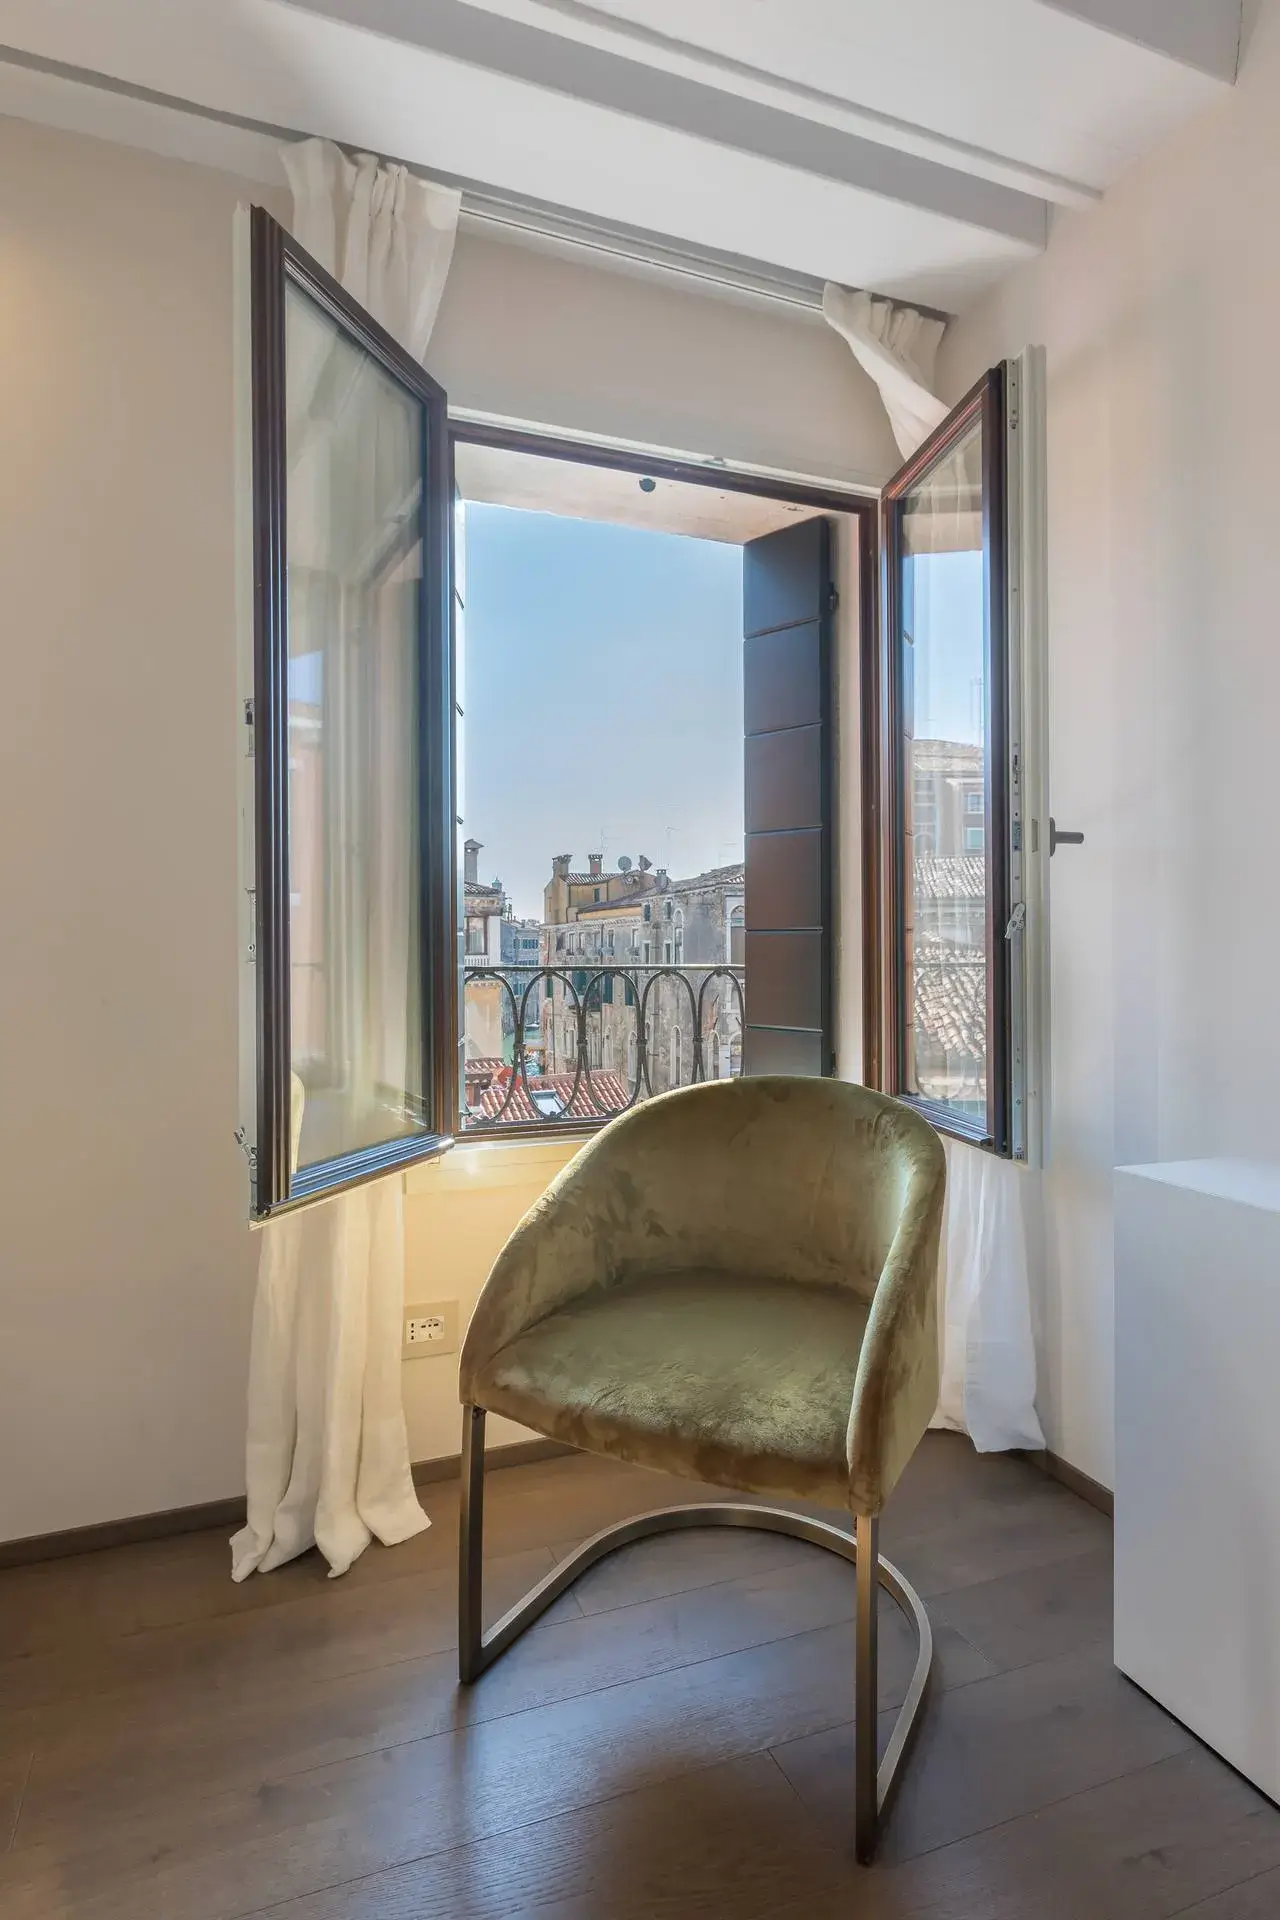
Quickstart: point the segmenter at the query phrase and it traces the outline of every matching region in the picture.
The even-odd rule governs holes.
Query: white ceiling
[[[182,151],[186,131],[194,158],[256,137],[261,170],[263,130],[321,134],[381,152],[467,185],[819,280],[829,278],[953,311],[1044,244],[1055,207],[1089,205],[1130,163],[1229,88],[1237,65],[1242,0],[109,0],[0,0],[0,108]]]

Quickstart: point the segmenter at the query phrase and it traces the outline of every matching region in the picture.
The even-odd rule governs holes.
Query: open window
[[[238,243],[243,469],[241,579],[249,585],[242,622],[243,920],[241,1138],[251,1161],[253,1215],[260,1218],[426,1156],[447,1144],[456,1051],[450,575],[450,501],[445,393],[261,208],[241,216]]]
[[[455,473],[466,518],[467,695],[462,885],[469,929],[485,920],[463,953],[460,1129],[472,1135],[595,1126],[653,1094],[706,1079],[775,1072],[833,1072],[834,572],[868,578],[876,504],[868,498],[458,419],[453,426]],[[856,647],[859,593],[849,593],[850,640]]]
[[[940,1130],[1010,1158],[1028,1158],[1036,1079],[1031,1068],[1038,1031],[1031,956],[1042,949],[1042,810],[1037,786],[1044,760],[1032,720],[1040,693],[1027,664],[1037,658],[1043,571],[1038,550],[1044,480],[1028,471],[1028,457],[1040,457],[1038,355],[992,369],[884,490],[881,632],[864,662],[866,713],[864,816],[867,883],[868,1078],[919,1107]]]

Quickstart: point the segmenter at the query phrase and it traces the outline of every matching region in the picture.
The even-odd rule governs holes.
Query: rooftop
[[[745,869],[743,861],[705,871],[688,878],[676,879],[671,882],[671,891],[677,892],[718,885],[733,886],[743,886],[745,881]]]
[[[631,1093],[623,1077],[611,1072],[593,1069],[589,1083],[584,1071],[574,1096],[574,1074],[528,1075],[528,1093],[521,1082],[516,1085],[507,1104],[507,1077],[512,1069],[506,1069],[481,1096],[480,1113],[493,1120],[500,1114],[505,1123],[536,1123],[549,1117],[594,1120],[624,1109]],[[540,1094],[547,1097],[547,1105],[536,1105],[533,1097]]]

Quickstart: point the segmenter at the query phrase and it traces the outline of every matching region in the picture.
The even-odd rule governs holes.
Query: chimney
[[[588,855],[589,873],[591,878],[596,879],[602,876],[603,855],[599,853],[593,853]]]
[[[553,879],[562,879],[567,878],[572,854],[557,854],[552,858]]]
[[[670,885],[667,868],[657,868],[655,876],[658,887],[662,890],[666,890]]]
[[[464,880],[468,883],[478,883],[478,856],[483,844],[474,839],[467,839],[464,844]]]

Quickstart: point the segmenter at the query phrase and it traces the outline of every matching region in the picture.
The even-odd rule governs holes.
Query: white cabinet
[[[1280,1798],[1280,1166],[1219,1160],[1124,1168],[1116,1175],[1116,1493],[1115,1656],[1118,1667],[1273,1798]]]

